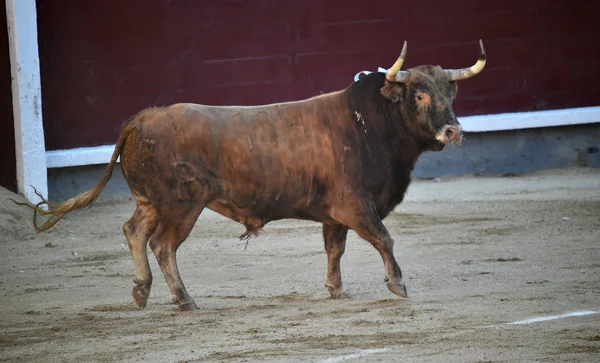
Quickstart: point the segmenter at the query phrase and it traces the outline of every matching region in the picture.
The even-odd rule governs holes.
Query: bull
[[[293,218],[320,222],[328,261],[325,285],[333,298],[345,297],[339,263],[345,249],[347,233],[351,229],[368,242],[380,253],[385,269],[387,288],[396,295],[407,298],[407,291],[393,249],[394,241],[382,221],[402,200],[411,180],[411,173],[420,154],[426,151],[440,151],[448,144],[462,142],[462,128],[453,111],[452,102],[457,92],[457,81],[467,79],[481,72],[486,62],[486,54],[481,39],[479,58],[473,66],[461,69],[444,69],[439,66],[424,65],[401,71],[406,55],[406,41],[396,62],[384,73],[371,73],[341,90],[298,101],[256,106],[215,106],[186,103],[144,109],[124,123],[107,169],[95,187],[62,203],[52,203],[43,198],[39,204],[23,203],[34,209],[34,226],[38,232],[47,230],[68,213],[92,205],[107,183],[119,156],[123,173],[137,205],[134,215],[122,226],[136,270],[132,298],[141,309],[146,306],[152,283],[152,276],[146,251],[149,243],[168,285],[174,301],[182,311],[198,308],[180,278],[176,259],[176,250],[188,236],[201,212],[207,208],[245,226],[244,239],[255,234],[270,221]],[[50,216],[41,225],[37,221],[37,214]]]

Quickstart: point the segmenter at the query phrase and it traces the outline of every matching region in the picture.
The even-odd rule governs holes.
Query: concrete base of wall
[[[50,201],[63,201],[88,190],[95,186],[106,169],[107,164],[100,164],[96,165],[48,169],[48,189]],[[131,193],[122,173],[119,165],[113,169],[112,177],[97,200],[110,200],[127,198],[131,198]]]
[[[462,145],[447,147],[441,152],[427,152],[421,156],[412,175],[422,178],[431,178],[447,175],[459,176],[469,174],[489,175],[500,174],[513,174],[517,175],[543,169],[563,168],[577,165],[585,167],[600,167],[600,123],[572,126],[477,133],[467,133]],[[49,198],[53,201],[62,201],[91,188],[98,182],[107,165],[93,165],[89,166],[48,169]],[[115,167],[112,178],[98,199],[117,199],[130,197],[129,189],[119,167]]]
[[[414,175],[420,177],[434,177],[444,175],[485,174],[520,174],[543,169],[563,168],[576,165],[598,167],[600,159],[598,151],[600,147],[600,124],[596,124],[520,130],[477,133],[466,133],[464,142],[459,146],[451,146],[438,153],[428,152],[423,154],[415,168]]]

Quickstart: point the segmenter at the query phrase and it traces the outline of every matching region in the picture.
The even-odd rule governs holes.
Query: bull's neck
[[[349,86],[345,91],[345,96],[349,109],[349,115],[350,121],[356,129],[358,138],[365,141],[370,148],[375,148],[384,153],[384,157],[389,158],[390,166],[394,169],[411,171],[421,153],[427,150],[428,146],[421,140],[418,130],[414,130],[414,122],[412,128],[408,115],[403,114],[399,105],[388,100],[381,95],[381,89],[385,83],[384,74],[370,74],[359,81]]]

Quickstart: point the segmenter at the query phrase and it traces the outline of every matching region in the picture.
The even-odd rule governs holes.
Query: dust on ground
[[[201,361],[316,361],[360,361],[471,362],[496,361],[597,362],[600,355],[600,313],[523,325],[498,325],[518,320],[585,310],[600,312],[600,169],[573,168],[512,177],[470,177],[417,180],[410,187],[405,202],[384,221],[396,241],[395,252],[408,287],[409,299],[398,299],[385,288],[382,260],[374,248],[351,232],[342,262],[343,283],[353,299],[331,300],[324,285],[326,266],[319,223],[290,220],[271,223],[247,246],[237,238],[245,228],[210,212],[203,215],[177,255],[183,281],[201,309],[183,314],[169,304],[170,294],[154,258],[149,255],[155,279],[147,308],[141,311],[132,303],[133,267],[121,228],[135,208],[131,200],[99,202],[88,209],[68,215],[51,230],[41,234],[33,233],[29,211],[12,203],[7,198],[23,199],[2,189],[0,195],[0,361],[99,361],[154,361],[158,362]]]

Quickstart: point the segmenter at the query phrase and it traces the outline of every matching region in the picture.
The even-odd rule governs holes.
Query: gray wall
[[[520,174],[543,169],[562,168],[576,165],[598,167],[600,154],[597,152],[600,147],[600,123],[581,125],[534,129],[480,133],[467,133],[461,146],[446,147],[442,152],[437,153],[429,152],[422,154],[413,174],[418,177],[434,177],[444,175],[453,175],[476,174],[486,175],[495,174]]]
[[[600,123],[595,124],[549,128],[465,134],[465,139],[460,146],[447,147],[441,152],[427,152],[421,156],[412,175],[422,178],[431,178],[446,175],[457,175],[473,174],[484,175],[513,174],[517,175],[537,170],[578,166],[600,167]],[[54,169],[48,170],[49,196],[51,201],[62,201],[87,190],[95,185],[105,170],[106,165]],[[115,167],[112,177],[99,199],[113,199],[130,198],[129,190],[119,167]]]

